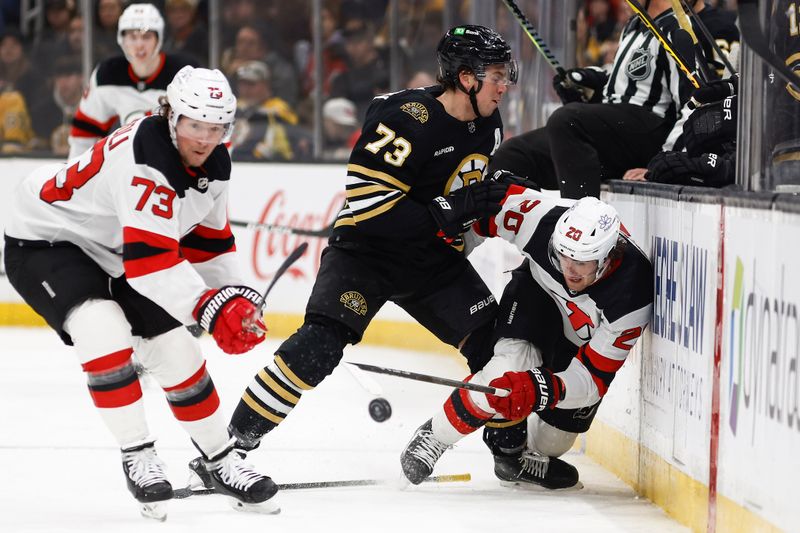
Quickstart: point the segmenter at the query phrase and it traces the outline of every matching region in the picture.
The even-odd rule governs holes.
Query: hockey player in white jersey
[[[123,468],[129,488],[147,515],[165,519],[164,501],[174,495],[146,422],[141,385],[132,363],[132,353],[164,390],[170,409],[200,451],[216,490],[246,504],[262,504],[278,491],[271,479],[253,470],[234,446],[199,344],[183,326],[197,323],[211,334],[223,351],[234,354],[247,352],[264,339],[265,326],[254,314],[260,298],[258,292],[241,284],[233,237],[226,214],[231,161],[223,142],[230,137],[237,102],[222,72],[185,66],[169,85],[157,115],[140,118],[96,142],[92,149],[60,166],[47,165],[31,173],[15,191],[5,237],[5,264],[9,281],[27,302],[75,350],[88,381],[89,392],[104,421],[121,448]]]
[[[400,457],[404,475],[415,485],[431,474],[435,464],[444,451],[466,435],[485,425],[484,438],[494,455],[495,473],[503,482],[518,485],[538,485],[554,490],[578,485],[578,470],[558,457],[571,448],[578,434],[587,431],[615,374],[648,323],[652,306],[652,269],[647,258],[630,239],[612,206],[590,196],[577,201],[547,197],[536,191],[512,186],[500,212],[478,232],[502,238],[514,244],[527,259],[514,271],[502,297],[495,327],[494,355],[484,368],[465,379],[469,382],[511,390],[510,396],[502,397],[456,389],[441,408],[416,433]]]
[[[69,159],[87,151],[98,139],[110,134],[115,125],[124,125],[136,118],[150,114],[157,108],[159,98],[165,94],[167,85],[181,68],[187,65],[198,66],[191,60],[180,55],[166,54],[160,50],[164,39],[164,20],[156,7],[151,4],[139,3],[128,6],[118,20],[117,41],[124,55],[112,57],[99,63],[93,72],[72,122],[69,139],[70,148]]]

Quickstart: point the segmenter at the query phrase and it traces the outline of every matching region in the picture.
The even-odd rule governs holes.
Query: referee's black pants
[[[546,126],[509,139],[501,145],[491,161],[490,173],[501,168],[532,180],[544,189],[559,189],[564,198],[599,197],[601,180],[620,179],[628,169],[646,167],[650,159],[660,151],[673,125],[673,121],[662,118],[639,106],[630,104],[601,104],[569,103],[556,110],[549,119]]]

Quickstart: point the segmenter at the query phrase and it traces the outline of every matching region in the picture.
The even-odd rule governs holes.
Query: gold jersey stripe
[[[376,192],[397,192],[397,188],[393,188],[380,184],[367,184],[369,185],[360,186],[353,188],[346,188],[346,195],[348,200],[357,199],[358,197]]]
[[[495,428],[505,428],[509,427],[514,426],[523,422],[527,419],[519,419],[521,420],[507,421],[497,422],[491,421],[486,423],[486,427]]]
[[[269,388],[279,396],[288,402],[295,405],[298,403],[300,398],[286,389],[284,385],[276,381],[262,368],[258,373],[258,375]]]
[[[355,223],[357,223],[368,219],[374,217],[387,211],[394,207],[395,204],[401,200],[404,197],[402,196],[395,199],[363,213],[353,216]]]
[[[403,192],[407,192],[410,190],[410,186],[402,182],[396,178],[384,172],[373,170],[363,166],[349,163],[347,168],[348,172],[355,172],[373,178],[378,179],[392,185],[394,185]]]
[[[343,226],[354,226],[356,225],[355,221],[352,217],[352,216],[347,217],[349,218],[343,218],[336,221],[333,228],[337,228]]]
[[[280,355],[275,355],[274,361],[278,367],[291,382],[299,388],[305,390],[311,390],[315,387],[309,385],[304,382],[292,372],[286,364],[282,359]]]
[[[278,416],[270,412],[265,409],[257,402],[251,397],[247,391],[245,391],[241,399],[252,409],[264,418],[276,424],[280,424],[285,418]]]

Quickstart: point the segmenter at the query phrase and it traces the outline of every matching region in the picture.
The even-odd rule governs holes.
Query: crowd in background
[[[312,42],[311,2],[288,2],[284,0],[226,0],[221,3],[221,55],[215,62],[233,83],[239,99],[239,113],[234,139],[234,157],[241,160],[304,161],[313,159],[313,137],[315,70]],[[44,29],[40,32],[20,33],[20,0],[0,0],[0,151],[5,154],[32,153],[66,155],[69,126],[84,87],[81,58],[84,23],[92,23],[94,62],[121,54],[116,37],[116,23],[128,0],[95,0],[93,13],[80,13],[76,0],[44,0]],[[390,91],[388,0],[325,0],[322,11],[323,160],[346,159],[372,97]],[[435,84],[435,47],[443,32],[443,0],[399,0],[400,70],[404,88]],[[631,13],[624,0],[584,0],[577,24],[578,52],[575,62],[578,66],[605,65],[613,59],[622,26]],[[209,64],[208,0],[153,0],[153,4],[162,12],[167,25],[162,50],[187,56],[205,67]],[[535,21],[535,10],[528,15]],[[736,3],[727,0],[726,8]]]

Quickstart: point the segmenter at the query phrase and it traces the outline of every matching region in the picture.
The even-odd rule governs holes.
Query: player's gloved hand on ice
[[[587,67],[585,68],[576,68],[567,70],[564,77],[557,74],[553,79],[553,85],[554,89],[564,104],[572,102],[580,102],[597,103],[602,101],[602,91],[605,85],[608,80],[609,76],[602,68],[596,67]]]
[[[200,326],[211,334],[221,349],[228,354],[239,354],[247,352],[264,340],[266,329],[261,317],[255,316],[261,297],[259,293],[253,289],[245,286],[226,286],[207,291],[199,300],[193,312],[194,317]]]
[[[714,187],[722,187],[733,183],[735,179],[735,164],[732,157],[710,153],[703,154],[698,157],[693,158],[684,152],[661,152],[652,158],[648,164],[646,178],[649,181],[662,183],[692,185]]]
[[[733,96],[711,105],[705,106],[692,112],[683,126],[682,139],[690,156],[694,157],[707,152],[719,153],[727,150],[736,141],[737,120],[738,116],[737,107],[737,97]]]
[[[503,397],[487,394],[487,399],[490,406],[508,420],[518,420],[526,417],[531,413],[554,408],[563,397],[565,391],[563,381],[550,370],[543,367],[538,367],[527,371],[515,372],[510,371],[491,381],[489,385],[496,388],[505,388],[511,391],[509,396]]]
[[[535,182],[525,177],[518,176],[511,172],[506,170],[497,170],[492,174],[490,179],[499,183],[507,185],[517,185],[539,191],[542,189]]]
[[[428,208],[440,230],[440,235],[450,239],[454,239],[467,230],[473,222],[481,218],[497,214],[501,208],[501,202],[505,196],[509,186],[492,180],[485,180],[469,186],[461,188],[447,195],[436,197],[428,204]]]
[[[717,80],[713,80],[708,82],[700,88],[694,90],[690,99],[687,104],[690,109],[695,109],[705,105],[718,102],[728,97],[737,95],[738,91],[738,75],[731,76],[733,77]]]

